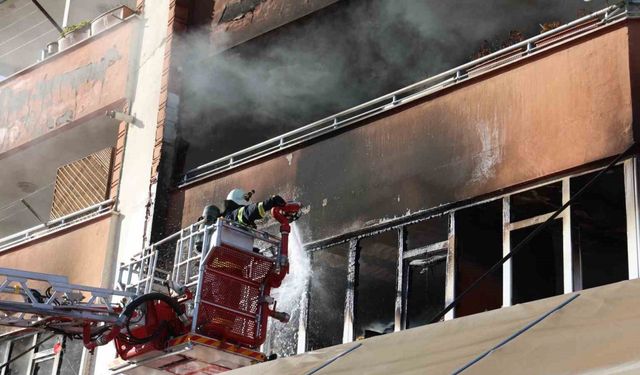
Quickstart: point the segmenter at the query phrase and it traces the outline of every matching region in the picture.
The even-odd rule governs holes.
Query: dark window
[[[409,225],[405,227],[407,233],[406,248],[408,250],[414,249],[422,247],[447,240],[449,229],[448,215],[443,215],[438,217],[433,218],[414,224]]]
[[[34,363],[33,374],[34,375],[51,375],[53,371],[54,359],[52,358],[47,358],[49,359],[42,360]]]
[[[510,213],[511,223],[556,211],[562,204],[562,181],[553,183],[512,195],[510,199],[511,210]]]
[[[71,340],[67,339],[65,342],[64,348],[61,355],[60,375],[74,375],[79,374],[81,360],[83,348],[83,344],[81,340]]]
[[[8,368],[7,375],[22,375],[26,374],[31,360],[31,356],[29,354],[23,355],[22,354],[29,350],[33,344],[33,334],[13,341],[11,347],[10,359],[17,358],[9,364]],[[16,358],[21,355],[23,356]]]
[[[552,296],[562,294],[564,290],[563,283],[562,220],[555,220],[552,224],[538,234],[522,248],[518,252],[512,259],[512,299],[514,304],[527,302]],[[511,245],[512,249],[538,226],[532,226],[522,229],[511,231]]]
[[[456,281],[456,295],[465,290],[490,268],[502,258],[502,200],[497,200],[455,212]],[[498,269],[487,277],[461,300],[456,309],[456,316],[460,317],[498,308],[502,306],[502,270]]]
[[[61,339],[60,337],[54,336],[48,339],[46,338],[50,336],[49,334],[39,334],[37,338],[37,341],[42,343],[36,348],[36,352],[41,352],[50,349],[52,349]],[[41,341],[44,340],[46,341]]]
[[[404,260],[404,269],[403,273],[406,287],[406,328],[411,328],[427,324],[431,321],[434,316],[444,308],[445,298],[446,268],[446,252],[442,255],[437,255],[427,258],[426,254],[410,258]]]
[[[373,336],[379,334],[394,332],[395,303],[397,279],[397,268],[398,246],[397,231],[392,230],[375,236],[366,238],[360,241],[359,261],[356,289],[354,333],[356,338]]]
[[[312,274],[310,278],[309,305],[307,327],[307,350],[314,350],[342,343],[343,339],[344,317],[344,308],[347,286],[348,259],[349,245],[345,244],[332,247],[328,249],[317,251],[312,254]]]
[[[582,288],[589,288],[624,280],[628,279],[628,262],[626,216],[623,166],[618,166],[599,178],[571,207],[572,238],[574,253],[574,266],[581,271]],[[597,172],[591,174],[575,177],[570,180],[572,194],[581,189]],[[580,289],[579,274],[577,289]]]

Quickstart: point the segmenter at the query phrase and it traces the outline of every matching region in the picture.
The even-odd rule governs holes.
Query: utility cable
[[[511,252],[506,255],[476,280],[468,287],[454,298],[454,300],[430,320],[428,324],[437,322],[447,314],[451,310],[458,305],[462,298],[475,288],[488,276],[497,270],[517,253],[536,236],[545,229],[568,207],[572,204],[602,176],[616,165],[620,161],[633,153],[632,151],[636,148],[636,144],[634,143],[624,151],[618,155],[603,169],[592,178],[575,194],[561,207],[550,216],[546,221],[541,224],[512,249]]]
[[[0,365],[0,370],[8,366],[16,360],[21,357],[25,355],[35,348],[39,346],[50,339],[56,335],[57,334],[52,334],[50,335],[44,339],[39,341],[34,345],[18,355],[12,358],[4,364]]]

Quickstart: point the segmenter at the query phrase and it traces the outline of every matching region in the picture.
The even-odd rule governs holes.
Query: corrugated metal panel
[[[113,154],[113,148],[106,148],[84,158],[63,166],[58,169],[54,189],[54,194],[50,218],[52,220],[69,214],[101,202],[107,199],[109,190],[109,183]]]

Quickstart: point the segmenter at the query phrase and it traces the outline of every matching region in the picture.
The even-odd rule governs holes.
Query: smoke
[[[586,2],[579,0],[495,0],[487,1],[465,0],[450,2],[435,0],[342,0],[334,5],[220,54],[207,27],[178,36],[174,58],[182,77],[182,107],[180,113],[180,129],[182,137],[190,146],[185,160],[187,168],[203,163],[358,104],[470,60],[484,40],[498,43],[507,38],[510,30],[519,30],[525,37],[537,34],[542,23],[554,21],[566,22],[605,6],[606,0]]]
[[[290,323],[281,323],[272,319],[270,321],[269,332],[268,336],[269,342],[269,346],[268,350],[281,356],[294,355],[297,351],[297,332],[299,328],[301,300],[302,300],[311,276],[311,264],[309,256],[304,249],[301,241],[297,224],[295,222],[291,224],[291,232],[289,236],[289,250],[290,272],[285,278],[281,286],[272,293],[277,302],[277,310],[286,312],[290,314],[291,318]]]

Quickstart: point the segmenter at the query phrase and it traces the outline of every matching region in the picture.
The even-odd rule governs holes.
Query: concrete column
[[[142,249],[145,235],[147,217],[151,218],[155,191],[151,187],[151,172],[161,92],[161,79],[164,67],[165,51],[168,41],[170,4],[170,0],[155,0],[145,6],[140,22],[139,58],[131,73],[131,113],[136,119],[135,123],[128,124],[117,207],[122,221],[115,242],[117,263]],[[109,364],[115,359],[115,349],[112,344],[97,349],[92,374],[108,374]]]

